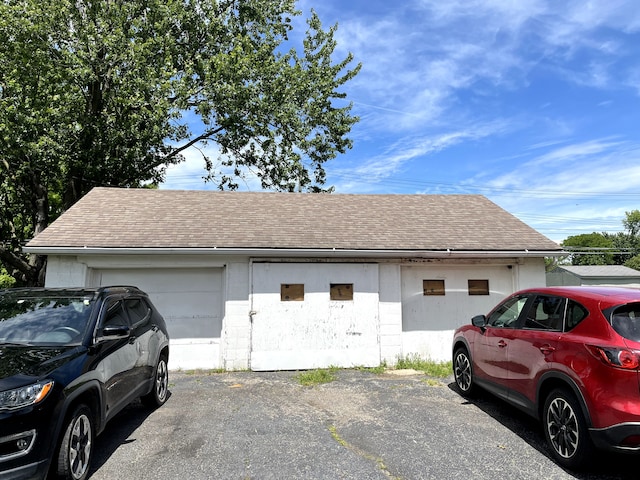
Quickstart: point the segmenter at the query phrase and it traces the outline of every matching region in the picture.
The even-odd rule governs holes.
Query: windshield
[[[640,303],[631,303],[614,308],[611,315],[611,324],[615,331],[623,337],[640,343]]]
[[[77,344],[81,342],[88,324],[93,302],[89,296],[70,296],[66,293],[59,296],[44,295],[40,296],[11,294],[0,296],[0,344],[56,345],[54,346]]]

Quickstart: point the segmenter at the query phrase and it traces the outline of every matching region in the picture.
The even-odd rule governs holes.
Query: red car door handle
[[[539,347],[541,352],[546,355],[551,353],[555,351],[555,348],[549,345],[544,345],[540,347]]]
[[[501,348],[503,348],[507,346],[507,344],[504,340],[500,340],[498,343],[498,346]]]

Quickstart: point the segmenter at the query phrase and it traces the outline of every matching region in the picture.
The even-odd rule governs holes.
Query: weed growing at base
[[[312,370],[300,373],[296,377],[299,383],[304,386],[311,386],[331,382],[337,379],[335,373],[337,371],[337,367],[330,367],[327,369],[320,369]]]

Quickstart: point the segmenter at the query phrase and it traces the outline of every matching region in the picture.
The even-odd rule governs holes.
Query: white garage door
[[[160,269],[104,269],[99,271],[100,285],[134,285],[146,292],[165,319],[171,340],[170,368],[174,369],[207,368],[220,368],[219,347],[222,327],[223,309],[222,268],[182,269],[178,268]]]
[[[253,263],[251,370],[291,370],[329,367],[376,366],[380,364],[378,300],[378,266],[369,264],[327,264]],[[331,300],[330,295],[331,284],[349,285],[353,296],[347,300]],[[296,284],[300,295],[290,301],[287,297],[283,298],[283,289]]]
[[[402,308],[403,330],[403,356],[415,354],[421,357],[441,361],[449,360],[451,356],[450,348],[453,331],[456,327],[469,323],[472,316],[489,312],[491,308],[514,290],[514,269],[504,265],[435,265],[431,266],[406,266],[402,268]],[[445,290],[439,295],[424,295],[424,280],[439,281]],[[469,295],[469,280],[476,280],[484,283],[490,288],[487,295]]]

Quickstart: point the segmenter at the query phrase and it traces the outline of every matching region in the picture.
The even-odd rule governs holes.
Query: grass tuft
[[[298,374],[296,377],[299,383],[304,386],[312,386],[320,384],[329,383],[335,381],[336,377],[335,373],[338,369],[335,367],[330,367],[327,369],[319,369],[306,371]]]
[[[423,359],[417,355],[410,355],[405,358],[399,358],[395,366],[396,369],[412,369],[417,371],[421,371],[432,377],[445,378],[451,375],[452,371],[452,361],[444,362],[437,362],[427,359]]]
[[[379,366],[373,367],[362,367],[364,366],[355,367],[356,370],[365,371],[370,372],[374,374],[383,374],[388,368],[386,361],[383,361]]]

